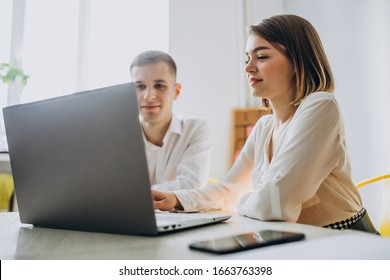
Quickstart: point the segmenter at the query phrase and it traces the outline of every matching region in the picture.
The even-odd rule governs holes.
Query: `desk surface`
[[[298,224],[281,222],[263,222],[235,215],[228,221],[218,224],[172,233],[157,237],[133,236],[40,228],[20,223],[18,212],[0,213],[0,259],[142,259],[146,260],[161,259],[252,259],[269,259],[273,260],[284,259],[297,259],[301,260],[314,259],[326,260],[339,259],[390,259],[390,238],[385,238],[366,233],[354,231],[339,231]],[[261,248],[222,256],[190,250],[188,246],[191,242],[264,229],[271,229],[301,232],[306,234],[306,240],[297,242]]]

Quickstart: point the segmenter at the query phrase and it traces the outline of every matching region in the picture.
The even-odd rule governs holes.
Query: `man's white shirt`
[[[150,182],[153,189],[164,191],[182,190],[199,188],[206,185],[209,176],[211,157],[212,140],[209,126],[205,119],[197,118],[185,118],[173,115],[170,125],[163,139],[163,145],[159,147],[146,140],[144,134],[145,149],[148,166]]]

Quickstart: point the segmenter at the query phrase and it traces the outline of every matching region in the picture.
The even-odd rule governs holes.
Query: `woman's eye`
[[[259,60],[264,60],[269,58],[269,56],[263,55],[256,55],[256,58]],[[251,58],[250,57],[246,57],[245,62],[247,64],[248,64]]]
[[[269,56],[262,55],[258,55],[257,58],[261,60],[267,59]]]

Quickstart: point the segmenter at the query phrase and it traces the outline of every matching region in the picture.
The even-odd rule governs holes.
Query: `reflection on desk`
[[[11,213],[0,213],[0,259],[130,259],[157,260],[166,259],[171,260],[180,259],[184,260],[193,259],[260,259],[283,260],[292,259],[305,260],[314,259],[318,260],[345,259],[390,259],[390,239],[366,233],[349,230],[340,231],[298,224],[282,222],[263,222],[235,215],[229,220],[222,223],[163,235],[156,237],[134,236],[52,229],[44,228],[37,228],[30,225],[21,224],[17,212]],[[270,229],[300,232],[306,234],[306,240],[292,243],[283,244],[236,253],[224,255],[216,255],[195,251],[188,248],[189,243],[201,240],[226,236],[264,229]]]

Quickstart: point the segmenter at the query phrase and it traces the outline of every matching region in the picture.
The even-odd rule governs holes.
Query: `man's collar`
[[[176,134],[181,135],[182,133],[182,126],[181,119],[175,115],[173,113],[172,117],[171,122],[168,129],[163,138],[163,146],[165,142],[166,144],[167,142],[167,140],[171,133],[172,134]]]
[[[182,125],[182,116],[177,116],[174,114],[173,113],[172,118],[170,124],[167,131],[165,135],[166,135],[169,133],[175,133],[181,135],[182,133],[183,128]],[[139,115],[139,120],[142,126],[142,117],[143,116]]]
[[[166,135],[169,133],[175,133],[181,135],[182,133],[182,124],[181,117],[179,117],[173,114],[172,117],[172,119],[169,127],[167,131]]]
[[[173,113],[172,118],[170,124],[163,138],[163,143],[165,143],[167,138],[169,137],[169,134],[174,133],[180,135],[182,134],[183,127],[182,126],[182,116],[177,116],[174,114]],[[148,141],[147,140],[144,132],[142,128],[142,134],[144,141],[148,142],[151,143]],[[143,116],[139,115],[139,119],[141,124],[142,124],[142,117]]]

